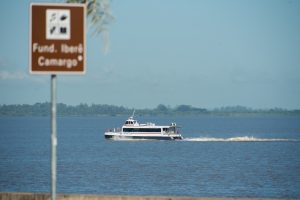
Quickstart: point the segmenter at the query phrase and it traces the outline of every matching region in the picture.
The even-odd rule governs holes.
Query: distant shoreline
[[[75,106],[58,103],[57,108],[58,116],[128,116],[132,114],[133,110],[135,110],[136,115],[141,116],[238,116],[268,116],[272,115],[277,116],[277,115],[292,116],[300,116],[300,109],[290,110],[280,108],[264,109],[254,109],[242,106],[230,106],[212,109],[199,108],[188,105],[180,105],[175,107],[171,107],[160,104],[155,108],[151,109],[141,109],[127,108],[123,106],[119,106],[103,104],[80,104]],[[50,116],[50,102],[44,102],[46,103],[24,104],[0,105],[0,116]]]

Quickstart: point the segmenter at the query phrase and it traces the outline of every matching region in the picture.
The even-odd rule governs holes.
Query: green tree
[[[188,112],[192,110],[192,106],[188,105],[181,105],[177,106],[175,110],[178,112]]]
[[[161,104],[159,104],[156,109],[158,111],[163,112],[167,112],[168,110],[168,109],[165,105]]]

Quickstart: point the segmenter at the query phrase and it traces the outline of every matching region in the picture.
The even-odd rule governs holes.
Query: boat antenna
[[[132,118],[134,118],[135,110],[136,109],[133,109],[133,113],[131,117]]]

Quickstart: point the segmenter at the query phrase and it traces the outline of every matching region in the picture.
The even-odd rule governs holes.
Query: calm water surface
[[[110,141],[104,139],[103,133],[106,128],[121,126],[126,117],[68,117],[58,118],[58,175],[57,192],[64,193],[156,195],[222,197],[257,197],[300,198],[300,117],[269,117],[138,117],[141,122],[154,122],[158,124],[167,124],[174,122],[182,126],[182,135],[187,139],[183,141]],[[0,119],[0,191],[33,192],[50,192],[50,119],[46,117],[8,117]]]

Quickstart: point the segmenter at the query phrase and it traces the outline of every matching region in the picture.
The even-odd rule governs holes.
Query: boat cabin
[[[127,120],[126,120],[124,125],[127,126],[131,126],[138,125],[137,121],[135,120],[131,117]]]

